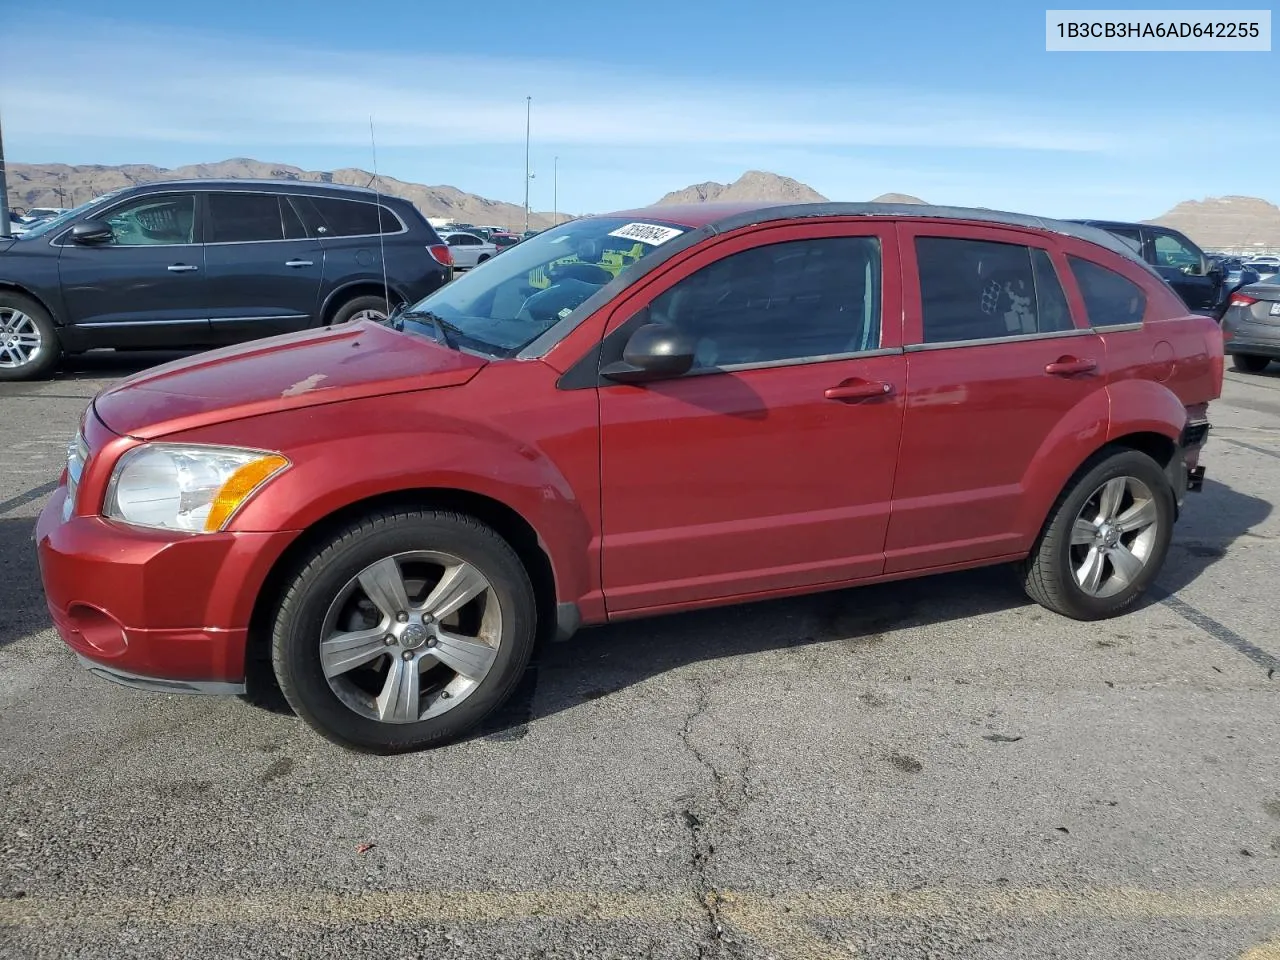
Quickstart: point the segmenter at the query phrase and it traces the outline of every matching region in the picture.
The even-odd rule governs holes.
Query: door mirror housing
[[[692,368],[695,357],[696,345],[689,335],[668,324],[646,323],[635,330],[623,349],[623,360],[603,366],[601,375],[611,380],[626,383],[636,383],[680,377]]]
[[[104,244],[114,241],[114,231],[109,223],[99,220],[87,220],[75,225],[71,230],[70,238],[74,243],[86,245]]]

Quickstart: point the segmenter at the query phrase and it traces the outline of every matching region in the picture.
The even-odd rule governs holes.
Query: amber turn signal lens
[[[273,454],[264,456],[237,469],[220,488],[216,494],[203,528],[209,533],[220,530],[244,501],[271,476],[288,465],[288,460],[282,456]]]

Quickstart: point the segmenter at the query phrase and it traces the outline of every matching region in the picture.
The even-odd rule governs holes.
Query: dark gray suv
[[[0,381],[36,378],[52,372],[62,356],[100,347],[193,349],[225,344],[365,317],[382,318],[396,302],[417,302],[453,277],[450,250],[411,203],[364,189],[317,183],[234,180],[187,180],[130,187],[102,196],[13,238],[0,239]]]

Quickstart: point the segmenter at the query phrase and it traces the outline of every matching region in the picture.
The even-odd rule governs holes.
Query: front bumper
[[[243,686],[249,618],[265,576],[294,534],[290,533],[249,533],[187,534],[137,529],[92,515],[62,519],[65,485],[55,492],[37,520],[35,533],[40,569],[50,615],[62,639],[99,674],[127,685],[174,692],[237,692]]]

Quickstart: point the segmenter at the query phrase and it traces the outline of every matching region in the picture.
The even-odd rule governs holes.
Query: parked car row
[[[365,317],[384,318],[395,304],[410,302],[452,278],[454,270],[468,271],[541,234],[533,230],[520,237],[497,226],[452,223],[435,228],[408,202],[357,188],[320,184],[206,180],[142,185],[114,192],[69,211],[34,210],[44,220],[26,225],[21,237],[0,242],[0,380],[41,376],[53,369],[60,357],[93,348],[205,347]],[[1179,231],[1152,224],[1083,220],[1074,222],[1103,229],[1148,263],[1195,312],[1222,319],[1234,293],[1280,268],[1280,258],[1258,258],[1245,265],[1209,256]],[[1259,362],[1244,358],[1242,368]]]
[[[170,363],[111,387],[93,399],[36,531],[45,594],[56,629],[93,672],[132,686],[172,692],[245,693],[250,662],[272,671],[295,712],[327,738],[351,748],[395,753],[461,737],[512,695],[540,637],[566,639],[577,626],[995,564],[1013,564],[1029,596],[1056,613],[1090,621],[1128,611],[1159,574],[1186,491],[1199,488],[1209,405],[1222,391],[1222,333],[1212,318],[1191,314],[1156,270],[1108,233],[1086,226],[975,210],[826,203],[776,207],[665,206],[579,219],[544,232],[443,286],[435,275],[385,322],[310,331]],[[171,186],[122,214],[111,204],[80,229],[92,237],[117,220],[166,241],[159,268],[245,256],[226,247],[265,227],[242,202],[243,218],[224,222],[218,195]],[[373,205],[301,187],[271,195],[292,231],[321,236],[261,244],[278,258],[330,259],[329,240],[366,210],[314,219],[320,201]],[[376,265],[368,239],[340,239],[332,259]],[[85,248],[69,238],[63,255],[109,256],[124,248]],[[425,235],[406,209],[386,203],[408,234]]]
[[[62,356],[98,347],[193,349],[356,320],[385,318],[394,304],[417,301],[453,278],[451,249],[410,202],[359,188],[323,184],[238,180],[193,180],[136,186],[113,192],[31,227],[22,236],[0,242],[0,381],[48,375]]]

